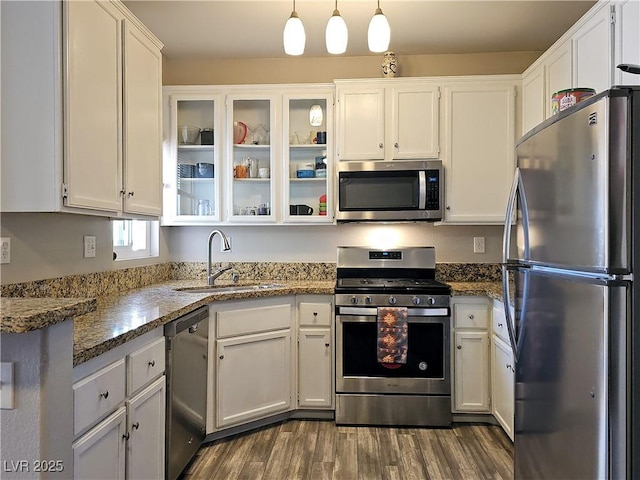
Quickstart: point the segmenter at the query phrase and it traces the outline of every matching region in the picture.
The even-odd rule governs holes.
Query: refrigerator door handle
[[[517,344],[515,336],[515,320],[511,314],[510,288],[509,287],[509,272],[505,264],[502,265],[502,293],[508,334],[514,358],[517,358]]]
[[[502,260],[505,265],[509,259],[509,253],[511,242],[511,238],[512,222],[516,201],[519,197],[521,209],[524,249],[523,259],[527,261],[530,257],[529,252],[529,221],[527,204],[523,186],[522,177],[519,167],[516,167],[507,205],[505,216],[505,221],[503,233],[503,248],[502,250],[503,256]]]

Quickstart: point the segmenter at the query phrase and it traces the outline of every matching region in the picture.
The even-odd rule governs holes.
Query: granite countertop
[[[335,281],[289,281],[251,282],[265,284],[277,284],[277,286],[262,289],[230,292],[188,292],[189,288],[204,287],[204,280],[183,280],[163,282],[144,287],[101,296],[96,299],[70,298],[30,298],[2,297],[2,331],[8,333],[21,333],[46,327],[74,316],[74,343],[73,362],[74,366],[86,361],[209,303],[221,301],[299,294],[318,294],[333,295]],[[452,288],[452,296],[486,296],[502,301],[501,282],[447,282]],[[234,285],[229,282],[217,282],[221,286]]]
[[[61,322],[65,320],[87,314],[95,310],[98,302],[93,298],[34,298],[12,297],[1,297],[1,306],[2,314],[0,328],[1,333],[24,333],[44,328]]]
[[[74,345],[73,362],[75,366],[101,354],[136,337],[165,324],[202,306],[213,302],[296,294],[322,294],[333,295],[334,281],[291,281],[251,282],[263,284],[275,282],[278,286],[257,290],[215,293],[211,292],[197,293],[187,291],[177,291],[178,288],[192,288],[206,286],[201,279],[187,281],[171,281],[97,298],[97,310],[74,319]],[[215,282],[221,286],[234,285],[229,282]]]

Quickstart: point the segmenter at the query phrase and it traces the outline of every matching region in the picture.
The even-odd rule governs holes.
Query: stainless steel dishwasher
[[[200,446],[206,435],[206,404],[209,308],[204,306],[165,325],[164,330],[166,341],[167,414],[166,419],[166,479],[175,480],[187,465]]]

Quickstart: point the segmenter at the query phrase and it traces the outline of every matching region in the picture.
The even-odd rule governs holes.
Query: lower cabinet
[[[214,329],[216,335],[208,338],[215,338],[215,354],[209,366],[215,377],[215,390],[208,400],[208,412],[215,416],[215,428],[220,429],[256,420],[292,409],[293,380],[292,343],[291,334],[294,314],[293,297],[274,298],[237,301],[210,305],[215,321],[210,323],[210,329]]]
[[[74,368],[74,408],[73,479],[153,479],[164,478],[165,443],[165,411],[166,391],[164,371],[164,340],[161,327]]]
[[[493,312],[493,328],[491,352],[492,404],[492,413],[510,438],[514,440],[514,404],[515,364],[512,350],[509,339],[504,304],[494,299]]]
[[[491,361],[492,369],[492,413],[510,438],[514,440],[514,378],[515,368],[512,350],[509,345],[494,335],[492,341],[492,357]]]
[[[453,412],[489,413],[491,409],[490,402],[490,367],[489,360],[490,346],[489,331],[490,305],[488,299],[479,297],[454,297],[452,301],[453,309],[453,380]]]
[[[97,425],[73,444],[73,456],[74,462],[73,479],[111,479],[116,480],[125,479],[126,418],[126,409],[122,407]]]
[[[298,321],[298,407],[302,409],[333,409],[334,387],[334,359],[332,324],[333,326],[333,305],[331,296],[319,296],[315,297],[305,296],[297,299]]]

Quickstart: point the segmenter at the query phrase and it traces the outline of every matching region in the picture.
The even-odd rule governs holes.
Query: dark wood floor
[[[450,429],[367,427],[352,427],[336,426],[333,421],[292,420],[203,445],[182,476],[182,480],[207,479],[287,480],[292,479],[375,480],[426,479],[437,480],[446,479],[509,480],[513,478],[513,445],[500,427],[480,424],[456,424]]]

